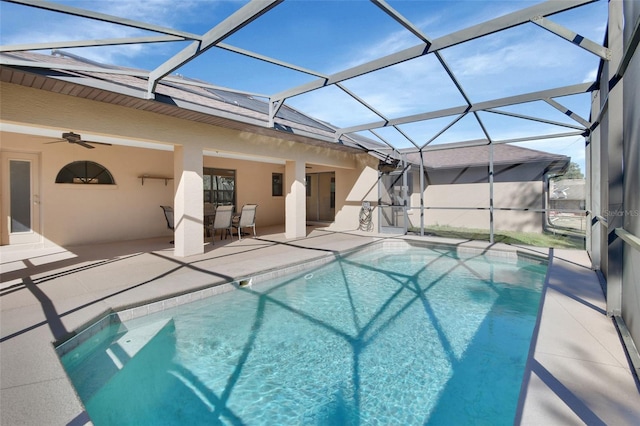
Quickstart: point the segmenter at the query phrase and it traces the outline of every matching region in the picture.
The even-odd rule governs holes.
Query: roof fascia
[[[33,68],[56,70],[84,72],[100,73],[132,76],[147,79],[149,75],[147,71],[141,71],[129,69],[113,68],[103,68],[87,65],[77,65],[63,64],[52,62],[39,62],[14,59],[0,56],[0,65],[16,67]],[[195,80],[169,76],[162,79],[165,84],[170,83],[218,90],[241,94],[258,98],[268,98],[268,95],[260,93],[235,90]],[[57,75],[50,77],[57,78],[61,78]],[[88,80],[92,76],[86,76]],[[143,100],[147,96],[141,96]]]
[[[35,69],[20,71],[34,73],[45,78],[49,78],[84,87],[89,87],[95,89],[130,97],[146,102],[158,102],[181,109],[240,123],[248,125],[256,128],[256,133],[268,135],[274,137],[301,142],[309,139],[327,144],[331,146],[346,148],[365,153],[365,149],[360,144],[347,140],[336,141],[332,134],[325,135],[298,128],[293,128],[285,123],[274,128],[267,126],[268,120],[252,117],[198,104],[174,97],[160,96],[152,100],[144,98],[145,89],[137,89],[98,79],[89,79],[85,77],[58,73],[54,70],[43,67]]]

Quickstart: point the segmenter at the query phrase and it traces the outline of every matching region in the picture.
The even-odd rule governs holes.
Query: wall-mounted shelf
[[[168,183],[168,181],[173,179],[173,177],[162,176],[148,175],[144,174],[146,175],[140,175],[139,177],[141,180],[143,186],[146,179],[165,180],[165,187]]]

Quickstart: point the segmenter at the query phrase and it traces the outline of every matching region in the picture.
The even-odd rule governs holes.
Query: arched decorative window
[[[91,184],[106,184],[113,185],[115,182],[111,174],[106,168],[99,164],[91,161],[75,161],[68,164],[61,169],[57,175],[55,183]]]

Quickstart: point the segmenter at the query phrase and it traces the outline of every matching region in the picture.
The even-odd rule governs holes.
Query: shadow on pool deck
[[[310,232],[308,238],[288,240],[278,231],[262,232],[260,238],[218,242],[212,247],[205,247],[205,254],[186,258],[176,258],[166,238],[102,245],[22,251],[1,247],[2,262],[0,342],[1,360],[0,424],[85,424],[88,418],[60,364],[51,342],[63,339],[110,310],[226,282],[233,278],[337,253],[370,243],[376,239],[394,237],[361,232],[337,233],[318,229]],[[640,417],[640,396],[616,330],[611,320],[604,315],[604,300],[595,274],[589,268],[588,258],[583,251],[557,250],[545,295],[544,304],[525,389],[526,399],[521,407],[522,424],[558,423],[563,422],[578,423],[585,419],[600,419],[608,424],[634,424]]]

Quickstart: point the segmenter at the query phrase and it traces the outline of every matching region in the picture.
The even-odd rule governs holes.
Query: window
[[[281,173],[273,173],[272,176],[272,196],[282,196],[283,194],[283,174]]]
[[[99,164],[91,161],[75,161],[64,166],[58,173],[56,177],[55,183],[91,184],[102,184],[113,185],[115,182],[111,174],[106,168]]]
[[[235,205],[235,170],[231,170],[210,168],[203,168],[203,178],[204,200],[205,203],[211,203],[215,205]]]
[[[305,178],[306,196],[309,197],[310,197],[312,192],[311,188],[312,180],[310,175],[306,175]]]

